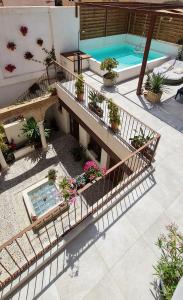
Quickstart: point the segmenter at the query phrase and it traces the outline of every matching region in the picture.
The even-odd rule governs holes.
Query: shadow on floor
[[[149,176],[147,172],[147,176],[144,180],[144,177],[139,177],[130,187],[130,192],[127,188],[120,193],[120,196],[112,208],[109,207],[109,209],[99,220],[92,224],[67,245],[65,251],[63,252],[42,271],[35,276],[33,280],[17,291],[15,295],[16,299],[26,299],[24,300],[33,299],[39,299],[48,288],[61,276],[67,272],[70,278],[78,277],[80,272],[80,259],[85,252],[100,238],[106,239],[106,232],[133,206],[147,193],[155,186],[156,182],[152,173]],[[98,222],[102,223],[102,228],[99,228]],[[33,290],[33,294],[30,299],[30,294]],[[63,238],[67,241],[67,235]],[[91,215],[89,218],[93,218]]]
[[[42,151],[42,149],[35,150],[34,152],[21,159],[10,166],[10,171],[2,172],[0,178],[0,191],[3,192],[19,184],[42,171],[47,168],[56,165],[61,164],[66,173],[73,177],[83,172],[82,167],[82,163],[74,161],[71,151],[72,148],[78,146],[78,142],[70,135],[63,135],[61,132],[61,136],[51,141],[51,145],[50,143],[47,151]],[[8,179],[8,173],[12,171],[13,178]],[[50,156],[49,155],[50,150],[52,152]],[[24,170],[21,174],[18,173]]]

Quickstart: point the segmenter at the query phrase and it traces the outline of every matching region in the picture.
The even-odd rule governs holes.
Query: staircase
[[[50,83],[48,79],[47,73],[45,73],[34,83],[30,86],[28,90],[27,90],[15,100],[15,103],[23,103],[27,101],[29,101],[35,98],[40,97],[44,95],[48,92],[48,88],[51,83],[54,83],[52,82]]]

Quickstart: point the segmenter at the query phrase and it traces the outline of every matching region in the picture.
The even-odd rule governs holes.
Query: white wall
[[[9,124],[4,125],[4,129],[5,129],[6,136],[9,142],[13,139],[15,144],[18,144],[26,141],[26,139],[22,132],[22,128],[25,122],[25,121],[18,120],[18,121],[13,122]]]
[[[45,72],[45,66],[39,63],[25,60],[24,55],[25,51],[30,51],[34,56],[34,58],[43,61],[46,55],[36,43],[37,38],[41,38],[44,42],[43,46],[50,51],[53,45],[56,52],[57,60],[60,61],[60,53],[77,49],[79,25],[79,19],[75,17],[75,7],[69,7],[4,7],[0,9],[0,93],[0,107],[2,107],[13,102],[19,96],[34,82]],[[7,44],[10,40],[15,43],[17,47],[15,51],[7,50]],[[14,72],[10,73],[5,70],[6,64],[12,64],[16,66],[16,70]],[[19,29],[22,25],[28,27],[28,33],[25,37],[20,33]]]
[[[58,8],[54,8],[50,9],[51,13],[52,26],[53,30],[53,36],[56,52],[57,58],[60,62],[60,53],[66,52],[73,51],[78,49],[78,43],[79,21],[79,16],[77,19],[75,16],[75,7],[56,7]]]

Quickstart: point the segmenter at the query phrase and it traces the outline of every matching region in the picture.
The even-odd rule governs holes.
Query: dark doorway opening
[[[73,137],[79,142],[79,124],[75,119],[70,116],[70,132]]]

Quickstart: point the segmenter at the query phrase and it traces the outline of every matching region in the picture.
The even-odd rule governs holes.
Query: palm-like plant
[[[23,126],[22,129],[23,135],[28,139],[31,144],[38,143],[40,142],[41,138],[39,128],[37,124],[37,123],[33,117],[30,117]],[[50,133],[50,129],[45,128],[44,131],[46,139],[47,138],[49,137]]]
[[[154,135],[153,133],[147,134],[146,136],[145,131],[144,129],[144,132],[142,128],[140,128],[140,130],[139,134],[135,134],[131,139],[130,137],[130,140],[133,146],[137,149],[143,146],[149,141],[152,139],[153,139]]]
[[[157,73],[159,74],[152,73],[150,77],[149,78],[149,83],[148,81],[149,86],[149,90],[154,93],[157,94],[163,93],[165,90],[164,86],[165,84],[165,76],[161,74]]]

